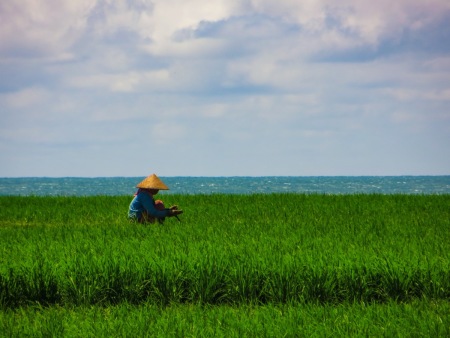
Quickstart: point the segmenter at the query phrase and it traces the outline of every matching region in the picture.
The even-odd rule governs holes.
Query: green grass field
[[[384,336],[450,336],[450,195],[325,195],[281,194],[229,195],[160,195],[166,205],[177,204],[185,211],[180,222],[173,218],[167,219],[165,225],[143,225],[131,223],[125,218],[131,196],[108,197],[0,197],[0,331],[7,336],[37,335],[70,336],[152,335],[157,336]]]

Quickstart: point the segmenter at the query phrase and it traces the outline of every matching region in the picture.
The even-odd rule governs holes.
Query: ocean
[[[374,193],[387,194],[450,194],[450,176],[363,176],[359,177],[351,176],[330,177],[326,176],[311,177],[283,176],[253,177],[164,177],[160,177],[171,189],[162,193],[177,194],[212,194],[216,193],[231,194],[276,193],[309,193],[330,194],[370,194]],[[0,178],[0,195],[14,195],[63,196],[121,195],[133,195],[136,190],[135,186],[145,177],[99,177],[91,178],[69,177],[57,178],[35,177],[27,178]]]

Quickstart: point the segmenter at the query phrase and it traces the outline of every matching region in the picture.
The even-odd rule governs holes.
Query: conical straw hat
[[[167,190],[169,190],[169,188],[154,174],[152,174],[139,183],[136,187],[138,188],[147,189]]]

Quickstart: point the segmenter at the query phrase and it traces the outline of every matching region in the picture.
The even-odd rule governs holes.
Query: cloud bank
[[[143,176],[154,171],[164,176],[301,175],[353,175],[450,174],[450,4],[447,0],[354,1],[276,1],[270,0],[194,1],[45,1],[20,0],[0,3],[0,110],[0,176]]]

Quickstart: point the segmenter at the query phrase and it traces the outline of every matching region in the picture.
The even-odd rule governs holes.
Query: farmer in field
[[[129,219],[134,220],[140,223],[153,223],[157,220],[162,224],[165,218],[179,215],[184,212],[178,209],[177,205],[166,208],[161,200],[155,200],[154,197],[160,190],[170,190],[154,173],[146,178],[136,186],[138,190],[130,204],[128,214]]]

